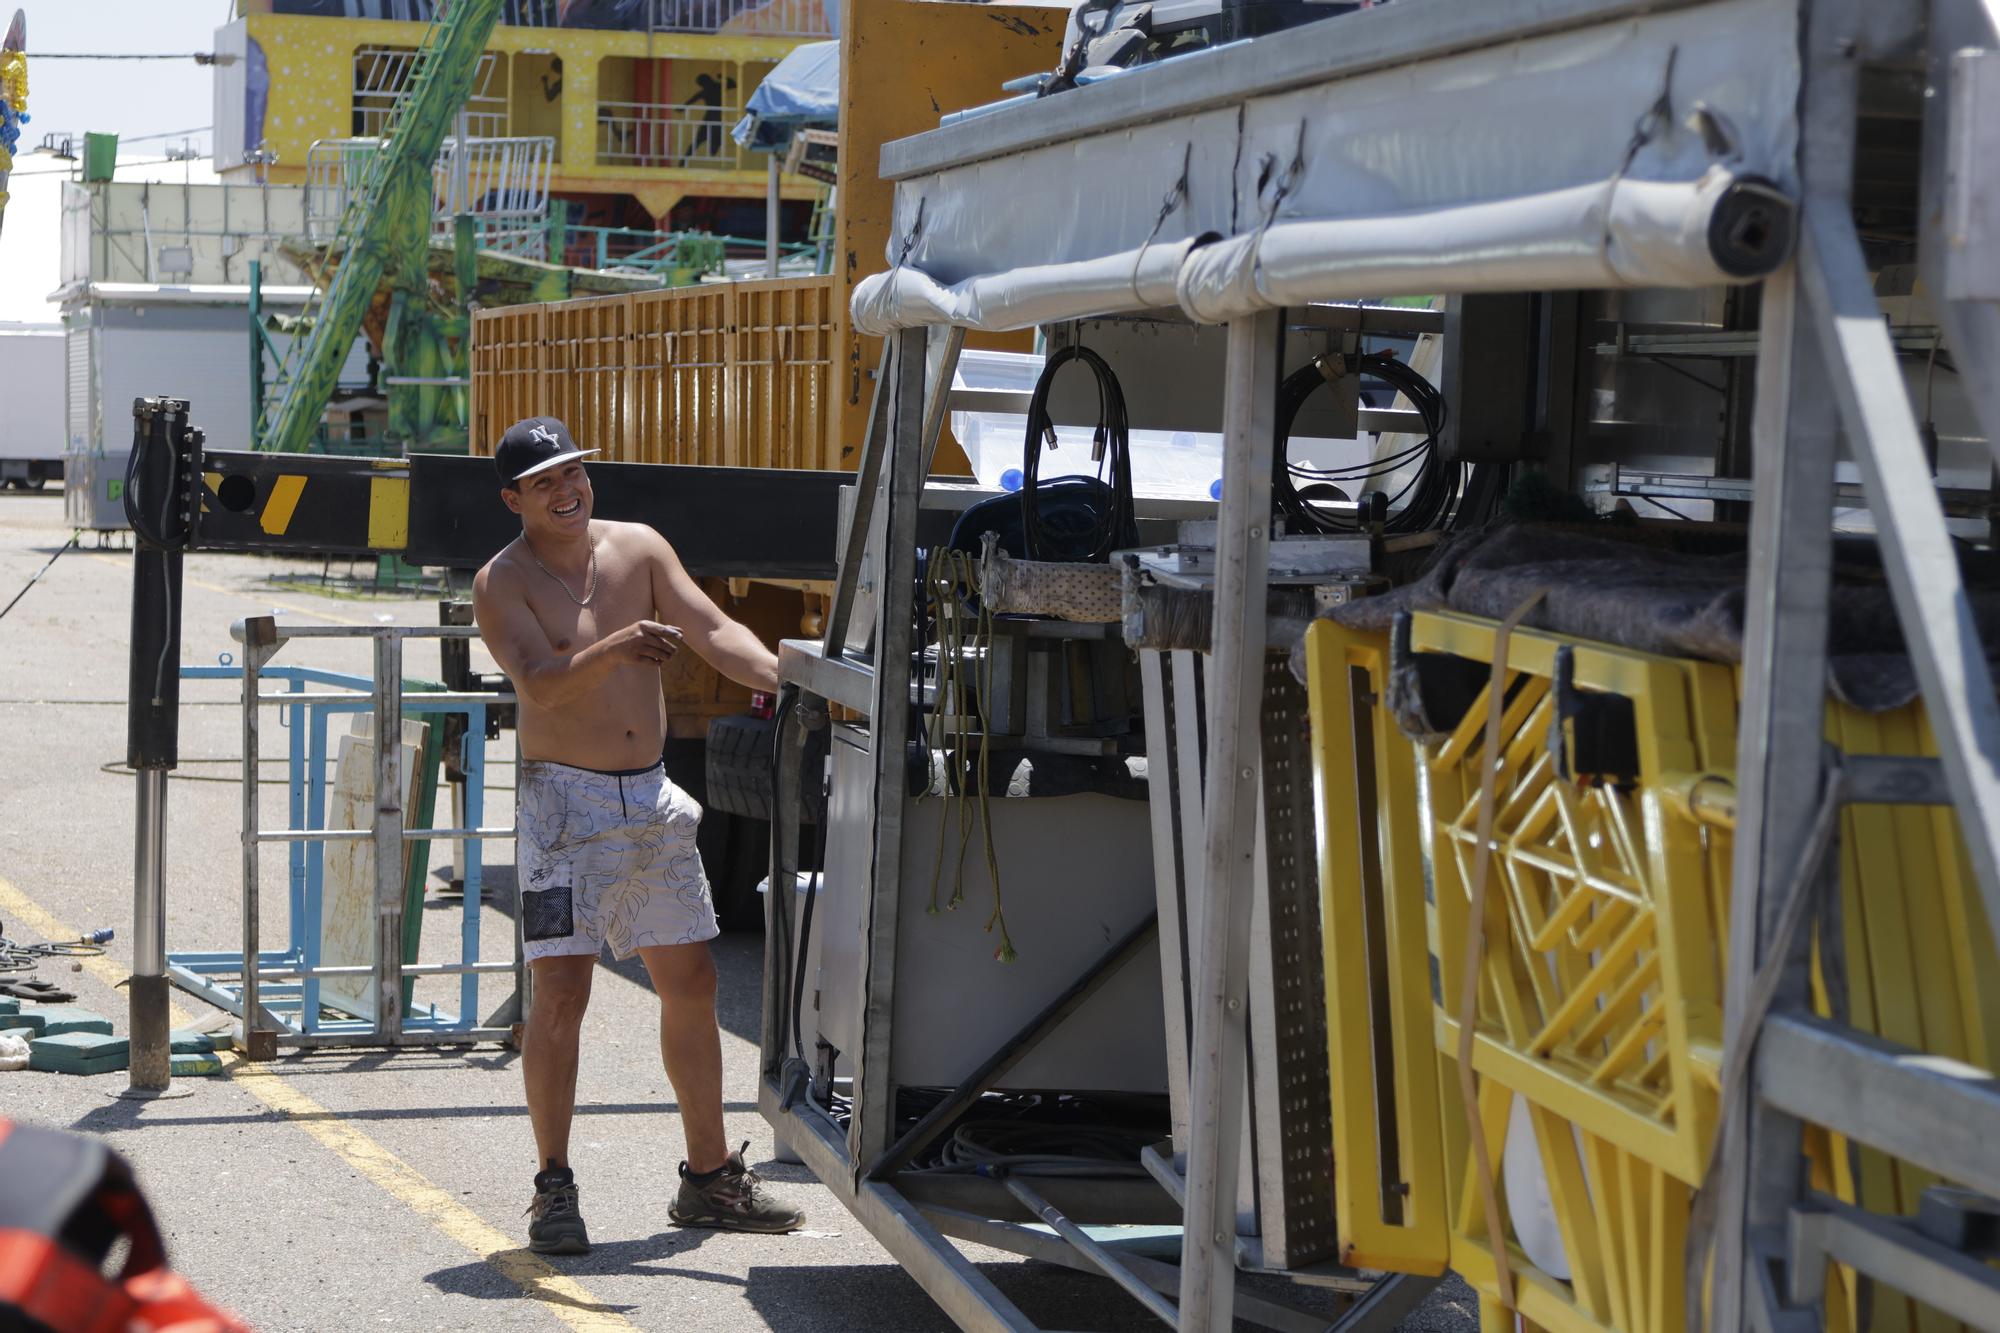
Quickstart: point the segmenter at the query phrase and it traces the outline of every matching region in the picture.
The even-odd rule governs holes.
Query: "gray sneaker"
[[[529,1247],[533,1252],[545,1254],[583,1254],[591,1250],[586,1227],[579,1210],[579,1191],[572,1174],[566,1167],[538,1173],[535,1179],[536,1193],[527,1211],[531,1218],[529,1226]]]
[[[765,1182],[745,1164],[744,1155],[749,1145],[747,1141],[729,1157],[723,1168],[705,1183],[696,1183],[684,1161],[679,1168],[681,1180],[678,1195],[670,1210],[670,1219],[678,1225],[763,1233],[786,1233],[803,1225],[803,1211],[774,1197]]]

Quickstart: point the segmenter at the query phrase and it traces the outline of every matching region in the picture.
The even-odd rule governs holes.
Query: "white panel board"
[[[349,840],[326,843],[321,910],[321,965],[328,966],[374,965],[377,941],[375,850],[371,842]],[[328,795],[326,824],[329,829],[368,829],[373,824],[376,748],[372,733],[372,714],[357,714],[351,734],[340,738],[334,781]],[[321,1004],[370,1020],[376,1016],[374,981],[370,976],[327,978],[321,983]],[[406,720],[403,724],[402,767],[404,816],[417,807],[427,723]],[[407,883],[409,846],[406,841],[402,882]]]

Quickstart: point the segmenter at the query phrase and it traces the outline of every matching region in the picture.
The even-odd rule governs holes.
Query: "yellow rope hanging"
[[[984,928],[989,934],[998,928],[997,961],[1011,962],[1018,958],[1005,924],[999,865],[991,824],[989,700],[993,677],[992,618],[983,599],[969,624],[963,598],[977,589],[977,561],[971,554],[939,548],[931,552],[926,571],[926,600],[937,625],[938,673],[935,701],[925,727],[930,749],[949,755],[941,807],[938,846],[929,912],[937,913],[949,819],[955,804],[959,818],[958,854],[952,895],[945,906],[953,911],[963,903],[964,860],[975,817],[981,829],[994,904]],[[966,680],[965,656],[973,650],[980,656],[976,682]],[[968,798],[965,780],[968,756],[978,805]]]

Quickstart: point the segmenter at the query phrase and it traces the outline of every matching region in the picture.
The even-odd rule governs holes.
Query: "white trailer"
[[[0,364],[7,379],[6,412],[0,419],[0,486],[18,490],[42,490],[50,480],[60,482],[64,475],[64,345],[62,325],[55,323],[5,323],[0,323]]]

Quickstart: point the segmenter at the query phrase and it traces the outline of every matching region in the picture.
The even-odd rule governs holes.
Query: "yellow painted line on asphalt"
[[[636,1333],[636,1328],[615,1309],[498,1230],[379,1143],[285,1081],[276,1070],[247,1063],[235,1052],[222,1053],[223,1073],[231,1081],[286,1118],[350,1166],[492,1268],[577,1333]],[[83,934],[52,915],[11,882],[0,877],[0,912],[50,941],[76,940]],[[74,959],[88,973],[111,987],[122,987],[128,978],[125,969],[105,954]],[[170,1021],[175,1028],[186,1027],[195,1020],[170,1002]]]
[[[291,613],[335,624],[356,627],[372,627],[373,622],[340,616],[320,609],[273,601],[259,597],[253,592],[229,587],[192,577],[184,576],[184,584],[227,596],[256,601],[261,606],[268,606]],[[129,571],[129,563],[108,555],[86,552],[91,558]]]

